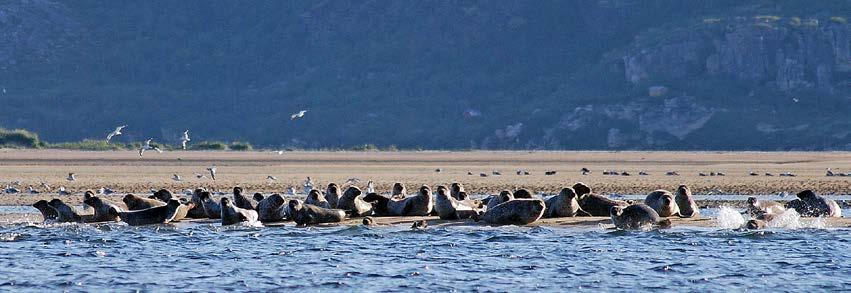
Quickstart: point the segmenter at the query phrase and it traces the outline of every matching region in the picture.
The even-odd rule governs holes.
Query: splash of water
[[[736,229],[742,227],[746,221],[739,211],[727,206],[721,206],[718,212],[718,215],[716,219],[716,224],[719,228],[724,229]]]
[[[776,228],[794,229],[809,228],[824,229],[828,227],[827,222],[824,218],[819,217],[811,220],[805,220],[793,209],[789,209],[775,216],[768,224],[769,227]]]

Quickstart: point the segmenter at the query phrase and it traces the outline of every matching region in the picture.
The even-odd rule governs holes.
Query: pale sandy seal
[[[747,200],[747,213],[752,217],[758,219],[764,219],[768,215],[777,215],[782,213],[785,211],[785,207],[781,204],[777,202],[768,200],[759,200],[755,197],[749,197]]]
[[[462,184],[460,183],[455,182],[450,185],[450,194],[454,199],[463,201],[468,199],[468,196]]]
[[[237,224],[242,222],[255,223],[257,222],[259,217],[257,212],[252,209],[248,209],[237,207],[235,204],[231,203],[230,199],[226,197],[222,197],[220,201],[221,209],[221,225],[230,225]]]
[[[395,182],[397,183],[394,183],[391,195],[392,200],[393,199],[403,199],[407,197],[407,190],[404,184],[400,182]]]
[[[215,201],[212,197],[211,193],[207,191],[202,191],[200,194],[201,203],[204,210],[208,218],[213,219],[221,219],[221,207],[220,203]]]
[[[50,206],[46,200],[40,200],[35,203],[32,206],[39,210],[39,211],[43,217],[44,221],[54,221],[58,220],[59,216],[58,212],[54,208]]]
[[[309,193],[306,198],[304,203],[328,209],[330,208],[330,205],[328,201],[324,198],[319,190],[314,189],[309,192]]]
[[[127,206],[128,210],[132,211],[135,210],[139,210],[166,205],[166,203],[155,199],[145,198],[140,197],[133,194],[127,194],[122,199],[123,203]]]
[[[659,216],[664,217],[668,217],[675,216],[679,215],[679,209],[675,201],[674,196],[670,191],[659,189],[661,190],[656,190],[648,194],[645,199],[645,204],[651,207],[657,212]]]
[[[545,210],[545,204],[543,200],[539,199],[514,199],[499,204],[487,210],[479,219],[490,224],[499,225],[525,225],[533,223],[542,217]]]
[[[163,224],[171,222],[181,204],[178,200],[172,199],[166,205],[153,207],[145,209],[122,212],[115,208],[110,208],[109,212],[114,215],[119,217],[122,221],[132,226],[136,226],[156,224]]]
[[[48,204],[58,213],[57,222],[82,222],[82,218],[76,208],[66,204],[59,199],[52,199]]]
[[[243,194],[243,188],[239,187],[233,187],[233,196],[234,198],[233,203],[236,207],[244,209],[252,210],[256,210],[257,202],[252,198],[250,198]]]
[[[581,209],[577,200],[576,195],[573,189],[568,187],[569,188],[563,188],[559,194],[550,198],[545,201],[546,205],[546,210],[544,217],[552,218],[559,217],[574,217],[579,215],[588,216],[591,215]]]
[[[493,195],[488,198],[486,204],[487,206],[488,211],[497,205],[514,199],[513,195],[510,191],[504,190],[497,195]]]
[[[92,219],[95,222],[118,221],[117,215],[110,212],[110,209],[113,208],[119,211],[121,210],[118,206],[104,201],[100,198],[96,196],[92,196],[84,200],[84,203],[94,208],[94,215]]]
[[[680,185],[677,190],[675,197],[675,201],[678,208],[680,217],[687,218],[695,218],[699,217],[699,209],[689,188],[685,185]]]
[[[448,189],[444,186],[438,186],[434,209],[437,213],[440,219],[447,220],[465,219],[477,216],[479,211],[474,206],[468,206],[464,201],[458,200],[450,195]]]
[[[407,197],[401,200],[391,199],[375,193],[371,193],[365,196],[364,200],[368,202],[373,203],[374,211],[378,216],[426,216],[430,214],[433,209],[433,196],[431,193],[430,188],[426,186],[422,186],[416,196]]]
[[[329,208],[336,209],[338,205],[339,201],[342,196],[339,186],[335,183],[329,183],[326,190],[324,197],[328,204]]]
[[[258,217],[261,222],[276,222],[284,220],[286,217],[286,212],[284,209],[286,206],[286,202],[284,198],[279,194],[272,194],[259,202],[257,206]]]
[[[349,215],[357,217],[371,215],[373,208],[372,204],[368,203],[361,197],[362,191],[358,187],[354,186],[350,186],[339,199],[337,207],[339,209],[345,210]]]
[[[309,204],[303,204],[294,200],[290,200],[288,204],[293,221],[295,221],[297,225],[301,226],[328,223],[334,223],[343,221],[345,218],[345,211],[337,209],[328,209]]]
[[[626,207],[620,206],[612,206],[610,212],[610,216],[615,227],[619,229],[636,230],[654,228],[652,227],[666,228],[671,226],[671,221],[668,219],[661,219],[659,215],[654,209],[647,205],[643,204],[633,204]]]
[[[798,199],[791,201],[786,204],[786,208],[794,208],[801,216],[810,217],[841,217],[841,210],[836,202],[830,199],[817,195],[811,190],[804,190],[797,194]]]

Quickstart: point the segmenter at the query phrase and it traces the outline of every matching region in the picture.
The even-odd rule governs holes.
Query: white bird
[[[284,153],[284,151],[283,150],[279,150],[275,152],[279,155],[283,155]]]
[[[213,165],[210,167],[205,169],[210,173],[212,179],[215,180],[216,180],[216,175],[217,169],[215,165]]]
[[[175,173],[172,178],[174,181],[178,182],[182,181],[182,179],[179,175]]]
[[[40,185],[43,189],[45,189],[46,192],[49,192],[51,189],[49,185],[45,182],[41,182]]]
[[[154,150],[158,152],[158,153],[162,153],[162,151],[160,148],[153,146],[152,145],[153,138],[148,138],[150,139],[146,140],[145,144],[140,147],[139,152],[139,156],[142,157],[144,152],[147,150]]]
[[[65,187],[64,186],[60,186],[59,189],[59,195],[70,195],[71,193],[67,191]]]
[[[205,175],[201,173],[194,172],[195,177],[198,179],[200,179],[205,178]]]
[[[799,101],[799,99],[797,98],[792,98],[793,102],[798,103]]]
[[[375,191],[375,187],[374,182],[370,180],[369,182],[368,180],[366,191],[367,194],[376,192]]]
[[[106,138],[107,142],[108,142],[115,136],[120,135],[122,134],[121,130],[126,127],[127,127],[127,125],[124,125],[116,127],[114,131],[108,134]]]
[[[309,110],[302,110],[297,113],[292,114],[291,116],[291,120],[294,120],[299,118],[303,118],[307,111]]]
[[[69,173],[67,178],[65,179],[68,181],[76,181],[76,178],[75,173]]]
[[[3,94],[6,94],[6,88],[3,88],[2,91]]]
[[[311,190],[312,190],[314,185],[311,178],[309,177],[308,176],[303,186],[304,188],[304,192],[305,194],[309,194]]]
[[[351,185],[359,183],[361,180],[357,178],[349,178],[345,183],[344,185]]]
[[[181,138],[181,146],[183,150],[186,150],[187,146],[187,142],[191,141],[189,137],[189,130],[185,130]]]
[[[288,195],[296,195],[296,190],[293,186],[289,186],[288,189]]]

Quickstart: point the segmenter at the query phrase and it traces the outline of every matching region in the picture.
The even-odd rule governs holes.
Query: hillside
[[[523,1],[92,1],[11,0],[0,2],[0,84],[0,127],[30,129],[51,143],[102,137],[120,123],[131,125],[117,139],[123,143],[151,138],[175,144],[184,129],[190,129],[194,140],[250,141],[257,147],[333,148],[367,144],[405,148],[476,149],[665,149],[851,150],[851,43],[851,1],[679,1],[673,0]],[[290,121],[289,115],[302,109],[310,110],[303,120]]]

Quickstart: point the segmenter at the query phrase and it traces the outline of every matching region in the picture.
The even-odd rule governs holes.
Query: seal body
[[[201,218],[207,218],[207,215],[203,205],[201,197],[202,189],[195,189],[191,197],[190,202],[193,203],[193,206],[188,212],[186,217],[196,219]]]
[[[221,205],[213,199],[211,193],[207,191],[203,191],[200,195],[202,206],[208,218],[213,219],[221,219]]]
[[[637,230],[648,229],[654,227],[660,227],[665,228],[671,225],[670,220],[666,219],[662,220],[657,212],[649,206],[644,204],[633,204],[626,207],[620,206],[613,206],[610,211],[610,216],[615,227],[619,229],[632,230]]]
[[[164,202],[156,199],[146,198],[140,197],[133,194],[126,194],[122,200],[130,211],[137,210],[147,209],[153,207],[164,206],[167,204]]]
[[[182,203],[181,201],[177,201],[181,203],[177,208],[174,215],[171,220],[172,222],[176,221],[180,221],[184,219],[188,218],[189,211],[193,209],[195,206],[195,204],[191,202]]]
[[[259,217],[257,212],[252,209],[246,209],[238,207],[227,198],[223,197],[220,201],[221,209],[221,225],[230,225],[237,224],[242,222],[255,223],[257,222]]]
[[[256,210],[257,202],[252,198],[250,198],[243,194],[243,189],[240,187],[233,187],[233,194],[234,198],[233,203],[236,207],[244,209]]]
[[[288,205],[293,219],[297,225],[301,226],[328,223],[334,223],[343,221],[345,218],[345,211],[337,209],[328,209],[308,204],[303,204],[295,200],[291,200]]]
[[[330,205],[328,201],[326,201],[319,190],[314,189],[310,191],[306,199],[305,200],[305,204],[308,204],[324,208],[330,208]]]
[[[66,204],[59,199],[52,199],[48,204],[58,213],[57,222],[82,222],[82,218],[77,210],[73,207]]]
[[[472,206],[468,206],[464,201],[460,201],[448,194],[448,190],[443,186],[437,186],[437,193],[435,201],[434,209],[437,213],[440,219],[447,220],[465,219],[474,217],[474,216],[478,215],[478,210]]]
[[[500,194],[489,197],[486,204],[487,210],[489,210],[500,204],[514,199],[514,197],[512,193],[506,190],[502,190]]]
[[[499,225],[525,225],[533,223],[543,216],[546,207],[544,201],[539,199],[514,199],[499,204],[487,210],[480,218],[482,220],[490,224]]]
[[[830,199],[817,195],[811,190],[804,190],[797,194],[798,199],[788,202],[785,208],[794,208],[801,216],[810,217],[841,217],[841,210],[836,202]]]
[[[748,205],[747,208],[747,213],[752,217],[758,219],[762,219],[766,217],[766,215],[775,215],[783,213],[785,211],[785,207],[781,204],[777,202],[768,200],[759,200],[755,197],[749,197],[747,200]]]
[[[160,189],[153,194],[154,199],[156,199],[165,203],[169,201],[171,199],[175,197],[173,195],[169,190],[165,189]]]
[[[651,207],[657,212],[659,216],[664,217],[669,217],[679,215],[679,208],[675,202],[674,195],[670,192],[666,190],[656,190],[647,195],[645,199],[645,204]]]
[[[677,190],[675,197],[675,201],[678,208],[680,217],[687,218],[695,218],[699,217],[699,209],[689,188],[684,185],[680,185]]]
[[[613,200],[601,195],[590,193],[585,193],[577,198],[581,210],[592,216],[609,216],[610,214],[611,207],[618,206],[625,207],[629,205],[627,202],[619,200]]]
[[[433,209],[433,197],[428,186],[422,186],[420,192],[415,196],[407,197],[400,200],[388,198],[375,193],[371,193],[364,197],[364,200],[368,202],[374,202],[374,210],[377,215],[384,216],[428,216]]]
[[[393,199],[403,199],[407,197],[407,190],[404,184],[400,182],[395,182],[397,183],[394,183],[391,195],[392,200]]]
[[[563,188],[559,194],[550,198],[545,201],[546,205],[546,210],[544,217],[552,218],[559,217],[574,217],[581,213],[584,215],[589,215],[580,209],[579,203],[576,198],[576,195],[573,189],[568,187],[569,188]]]
[[[457,183],[452,183],[450,186],[450,195],[455,199],[460,201],[467,200],[468,196],[462,184],[455,182]]]
[[[768,226],[766,222],[766,221],[758,219],[751,219],[746,223],[745,227],[750,230],[757,230],[766,229]]]
[[[116,214],[110,212],[110,209],[114,209],[120,211],[120,208],[116,205],[106,202],[96,196],[94,196],[84,199],[84,203],[94,208],[94,215],[92,221],[96,222],[117,221],[119,220]]]
[[[283,197],[279,194],[272,194],[259,202],[257,206],[258,218],[261,222],[276,222],[281,221],[286,217],[286,213],[284,209],[286,202]]]
[[[335,183],[329,183],[326,189],[325,200],[328,202],[329,208],[336,209],[339,201],[342,196],[339,186]]]
[[[44,221],[55,221],[59,218],[59,214],[57,212],[54,208],[50,206],[46,200],[40,200],[35,203],[32,206],[38,209],[43,217]]]
[[[120,211],[115,208],[110,208],[110,213],[118,216],[121,220],[129,225],[134,226],[157,224],[164,224],[170,222],[173,218],[178,208],[181,204],[176,200],[172,199],[165,206],[158,206],[140,210],[136,210],[124,212]]]
[[[521,188],[521,189],[516,190],[513,194],[514,198],[517,199],[529,199],[533,198],[532,194],[529,190]]]
[[[345,211],[349,214],[358,217],[363,216],[367,216],[372,214],[373,208],[372,204],[367,202],[361,197],[362,191],[358,187],[354,186],[350,186],[339,199],[338,202],[337,208]]]

